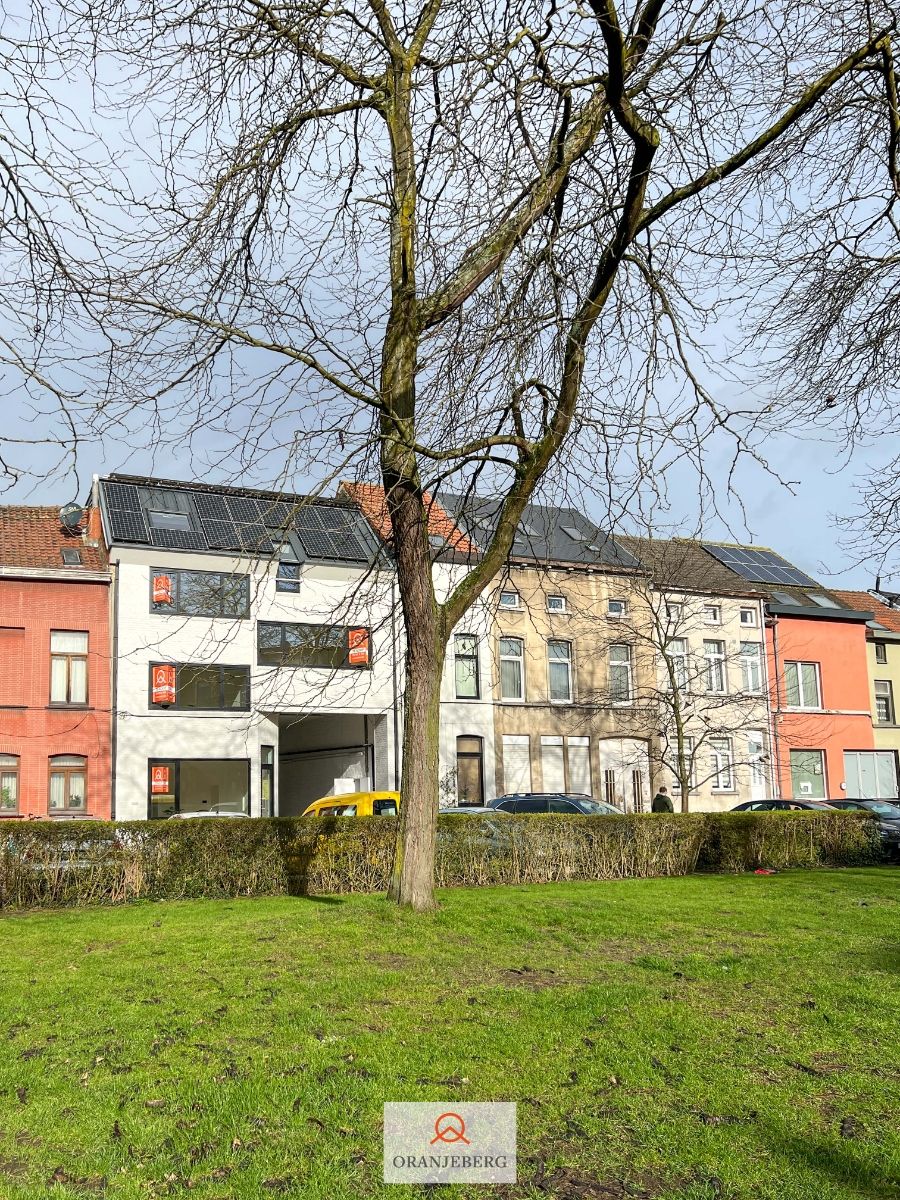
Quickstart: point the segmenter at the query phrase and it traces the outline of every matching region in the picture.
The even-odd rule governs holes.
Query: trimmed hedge
[[[31,822],[0,830],[0,907],[32,907],[168,899],[385,891],[390,877],[396,824],[394,819],[277,818],[273,819],[113,823],[95,822]],[[441,816],[438,827],[437,882],[439,886],[521,884],[690,874],[697,870],[742,871],[764,866],[780,868],[858,865],[878,861],[881,851],[876,822],[853,812],[622,815],[593,817],[537,816]]]

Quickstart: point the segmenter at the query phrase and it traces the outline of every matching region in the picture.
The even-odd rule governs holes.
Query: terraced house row
[[[145,819],[216,807],[258,815],[296,815],[325,794],[398,787],[401,769],[404,645],[384,491],[372,485],[344,483],[330,499],[119,475],[95,479],[85,509],[0,508],[0,817]],[[451,635],[442,687],[441,804],[478,804],[502,792],[567,791],[593,794],[629,810],[646,810],[654,790],[664,783],[692,810],[723,809],[752,798],[897,797],[900,735],[893,692],[900,684],[900,612],[878,595],[825,588],[769,549],[695,541],[610,536],[573,508],[532,505],[525,512],[505,569]],[[497,504],[446,495],[429,500],[436,593],[445,595],[491,537]]]

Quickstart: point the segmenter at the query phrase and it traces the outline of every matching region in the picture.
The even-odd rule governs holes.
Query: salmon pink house
[[[74,513],[64,525],[57,507],[0,507],[0,819],[110,817],[111,723],[110,583],[96,509]]]

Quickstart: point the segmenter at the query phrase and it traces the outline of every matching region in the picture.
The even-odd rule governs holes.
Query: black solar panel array
[[[320,504],[295,504],[272,498],[210,493],[185,489],[174,494],[189,498],[187,510],[183,503],[171,511],[187,511],[193,526],[192,530],[149,529],[144,512],[146,496],[137,485],[106,480],[103,484],[113,540],[148,543],[161,548],[192,550],[222,550],[263,555],[274,554],[282,542],[284,533],[292,529],[296,531],[308,557],[334,561],[368,562],[374,552],[365,521],[359,511]],[[163,489],[154,489],[157,505],[169,494]]]
[[[353,511],[327,507],[323,505],[309,505],[298,508],[295,515],[294,527],[307,554],[311,557],[332,560],[344,560],[367,563],[371,556],[371,546],[364,531],[363,518]]]
[[[755,582],[805,587],[810,586],[818,586],[812,578],[792,565],[780,556],[768,550],[741,547],[721,546],[704,543],[704,548],[723,564],[749,582]]]
[[[106,487],[106,498],[112,536],[115,540],[145,542],[149,540],[147,525],[144,515],[140,492],[136,486],[128,484],[108,483]]]

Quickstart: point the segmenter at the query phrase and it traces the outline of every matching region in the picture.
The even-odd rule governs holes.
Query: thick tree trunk
[[[400,822],[389,895],[394,901],[420,911],[435,907],[433,890],[436,841],[436,814],[438,806],[440,693],[443,661],[443,648],[423,630],[408,643],[407,653]]]

